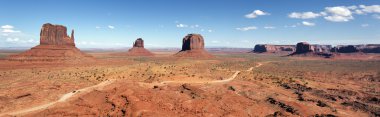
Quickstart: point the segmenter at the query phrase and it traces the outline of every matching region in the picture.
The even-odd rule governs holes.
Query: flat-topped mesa
[[[74,39],[74,30],[72,30],[71,36],[70,38],[67,34],[67,29],[65,26],[59,25],[55,25],[48,23],[47,23],[42,26],[40,34],[40,45],[60,45],[75,46]]]
[[[287,52],[293,52],[295,50],[295,46],[293,45],[278,45],[262,44],[259,44],[255,45],[253,52],[256,53],[272,53],[285,52],[289,53]]]
[[[140,47],[144,48],[144,40],[143,42],[142,38],[138,38],[133,44],[133,47]]]
[[[204,41],[203,37],[199,34],[189,34],[183,38],[182,50],[180,51],[193,50],[204,50]]]
[[[210,58],[214,57],[214,56],[208,53],[204,48],[205,44],[204,42],[204,38],[199,34],[187,34],[182,40],[182,47],[181,51],[180,51],[173,56],[180,57],[185,57],[202,58]]]
[[[300,42],[296,44],[296,49],[295,54],[301,54],[310,52],[314,51],[312,49],[312,47],[309,43],[305,42]]]

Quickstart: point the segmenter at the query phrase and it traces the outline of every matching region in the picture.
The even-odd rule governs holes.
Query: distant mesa
[[[310,52],[313,52],[312,48],[311,50],[311,45],[309,43],[305,42],[300,42],[296,44],[296,52],[295,50],[294,54],[302,54]]]
[[[26,51],[16,55],[11,55],[7,58],[12,61],[61,61],[74,60],[93,59],[93,57],[82,52],[77,48],[75,47],[74,38],[74,30],[72,30],[71,35],[71,37],[67,35],[67,29],[65,26],[59,25],[55,25],[48,23],[47,23],[42,26],[40,34],[40,44]]]
[[[296,48],[295,52],[287,56],[307,56],[320,57],[329,58],[333,57],[333,54],[330,53],[331,47],[331,45],[312,45],[306,42],[300,42],[296,44]]]
[[[332,52],[343,53],[354,53],[359,52],[359,49],[356,47],[352,45],[343,45],[345,46],[341,45],[336,47],[335,47],[331,50]]]
[[[186,57],[203,58],[210,58],[214,57],[214,56],[208,53],[204,48],[205,44],[204,42],[204,38],[199,34],[187,34],[183,39],[182,47],[181,51],[180,51],[173,56],[180,57]]]
[[[290,52],[294,52],[295,50],[295,46],[293,45],[276,45],[262,44],[259,44],[255,45],[253,52],[256,53],[275,53]]]
[[[144,40],[142,38],[138,38],[133,44],[133,47],[132,48],[128,50],[127,55],[132,56],[153,56],[154,54],[149,51],[148,50],[144,48]]]

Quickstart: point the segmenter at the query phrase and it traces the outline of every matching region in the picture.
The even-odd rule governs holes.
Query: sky
[[[183,37],[191,33],[199,33],[205,38],[205,47],[224,47],[253,48],[255,44],[295,44],[300,41],[304,41],[314,44],[330,44],[334,45],[345,44],[380,44],[380,0],[375,0],[2,0],[0,6],[0,47],[32,47],[39,44],[39,36],[41,27],[45,23],[59,24],[67,27],[69,33],[73,28],[75,32],[75,41],[78,48],[124,48],[131,47],[136,38],[144,38],[146,48],[181,47]]]

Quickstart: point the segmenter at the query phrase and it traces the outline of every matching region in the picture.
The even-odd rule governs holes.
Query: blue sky
[[[380,43],[380,1],[376,0],[265,0],[59,0],[2,0],[0,7],[0,47],[33,47],[39,43],[39,35],[41,26],[45,23],[59,24],[67,26],[68,30],[74,29],[77,46],[81,48],[113,48],[130,47],[135,39],[142,37],[145,41],[146,47],[181,47],[182,39],[187,33],[201,33],[205,39],[206,47],[236,47],[253,48],[255,44],[295,44],[300,41],[305,41],[315,44],[357,44]]]

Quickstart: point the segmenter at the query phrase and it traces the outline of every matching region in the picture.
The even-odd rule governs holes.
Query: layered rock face
[[[365,53],[380,53],[380,44],[370,44],[366,45],[362,48],[360,48],[361,51]]]
[[[38,45],[25,52],[16,55],[12,55],[8,57],[9,60],[16,61],[68,61],[75,60],[92,59],[92,56],[86,54],[82,52],[77,48],[75,47],[74,38],[74,29],[72,32],[70,37],[66,34],[67,30],[65,26],[59,25],[53,25],[49,23],[47,23],[42,26],[40,34],[40,45]]]
[[[144,48],[144,40],[143,42],[142,38],[139,38],[134,42],[133,47],[140,47]]]
[[[127,55],[132,56],[153,56],[154,54],[144,48],[144,40],[142,38],[138,38],[133,44],[133,48],[129,49]]]
[[[305,53],[312,52],[312,49],[310,44],[306,42],[301,42],[296,44],[296,49],[295,53],[297,54],[301,54]]]
[[[59,25],[53,25],[49,23],[46,24],[44,24],[41,30],[40,35],[40,45],[62,45],[75,46],[74,39],[74,30],[72,30],[70,38],[67,34],[67,29],[65,26]]]
[[[328,52],[330,50],[331,46],[329,45],[310,45],[309,43],[305,42],[300,42],[296,44],[296,51],[288,56],[302,56],[315,57],[319,57],[330,58],[334,55]]]
[[[316,52],[329,53],[332,48],[332,46],[330,45],[311,45],[312,50],[311,48],[311,50],[314,52]]]
[[[336,48],[336,52],[341,53],[352,53],[359,52],[358,48],[352,45],[347,45],[345,46],[337,46]]]
[[[204,50],[204,41],[203,37],[199,34],[189,34],[183,38],[182,50],[180,51],[193,50]]]
[[[202,58],[207,57],[205,58],[215,57],[210,54],[204,49],[204,45],[205,45],[203,36],[202,36],[199,34],[189,34],[185,36],[182,41],[182,50],[174,55],[174,56],[181,57],[189,57]]]
[[[295,46],[293,45],[274,45],[262,44],[259,44],[255,45],[253,52],[258,53],[262,53],[267,52],[271,53],[286,52],[293,52],[295,50]]]

